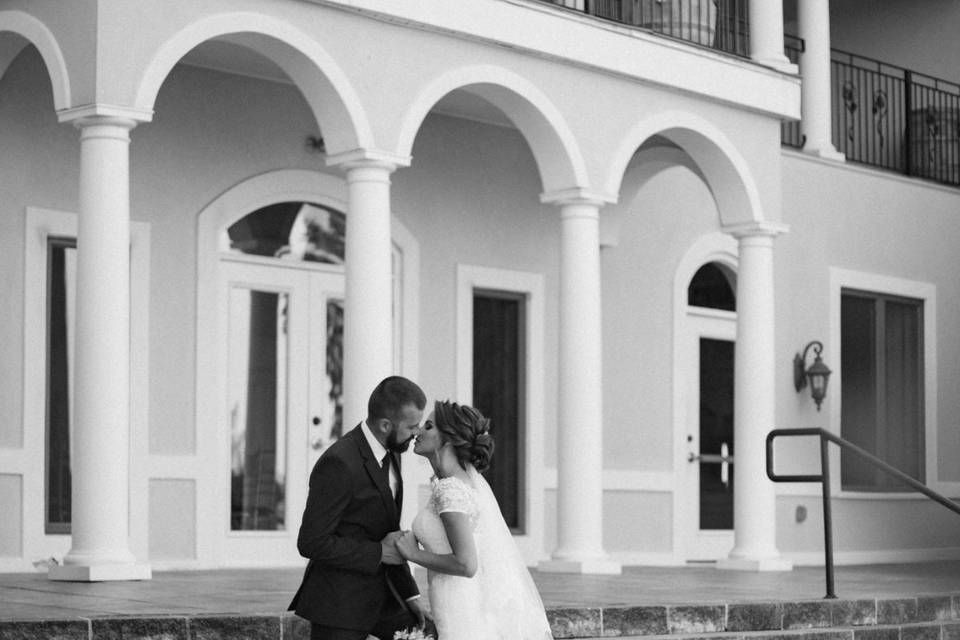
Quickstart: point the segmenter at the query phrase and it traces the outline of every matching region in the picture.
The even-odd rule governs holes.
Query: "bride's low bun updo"
[[[452,445],[461,466],[471,463],[479,473],[489,468],[494,450],[494,439],[490,431],[490,420],[482,415],[478,410],[470,406],[447,401],[436,401],[435,406],[435,425],[443,437],[444,441]]]

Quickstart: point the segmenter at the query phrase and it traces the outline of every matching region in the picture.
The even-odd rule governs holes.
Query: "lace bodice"
[[[445,478],[432,478],[431,483],[431,496],[425,508],[414,520],[413,531],[417,538],[427,551],[439,554],[446,554],[452,552],[439,514],[450,512],[464,513],[468,516],[472,530],[476,530],[479,512],[477,492],[458,478],[452,476]]]

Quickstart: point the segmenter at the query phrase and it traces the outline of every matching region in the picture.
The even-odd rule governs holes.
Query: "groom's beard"
[[[415,436],[410,436],[407,440],[400,442],[397,436],[396,430],[393,430],[388,433],[386,443],[386,448],[390,451],[397,453],[401,453],[406,452]]]

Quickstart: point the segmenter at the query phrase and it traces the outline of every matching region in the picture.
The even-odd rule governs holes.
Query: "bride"
[[[438,401],[415,442],[414,452],[429,459],[434,472],[431,496],[426,506],[415,518],[412,529],[396,542],[397,549],[404,558],[427,568],[430,604],[440,640],[548,640],[552,637],[541,599],[500,512],[499,506],[488,484],[479,472],[486,470],[492,458],[494,442],[489,430],[489,420],[473,407]]]

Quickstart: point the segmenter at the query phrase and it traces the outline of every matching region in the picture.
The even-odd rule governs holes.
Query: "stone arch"
[[[443,97],[454,90],[465,90],[486,100],[503,111],[517,127],[530,146],[539,170],[544,193],[579,187],[583,189],[590,188],[585,164],[575,137],[557,108],[542,91],[526,79],[511,71],[494,65],[474,65],[451,70],[437,78],[418,91],[403,116],[396,151],[400,156],[409,156],[417,133],[431,108]]]
[[[764,221],[758,190],[747,162],[733,144],[720,129],[702,117],[691,113],[674,111],[657,114],[643,120],[624,136],[623,142],[613,154],[609,167],[605,186],[608,193],[619,193],[626,169],[636,150],[652,136],[657,135],[670,141],[690,157],[712,193],[717,205],[722,226],[727,227]]]
[[[13,60],[28,44],[34,45],[40,53],[48,72],[52,89],[54,106],[57,111],[71,107],[71,92],[69,75],[64,57],[60,46],[54,35],[46,25],[35,17],[21,11],[0,11],[0,78]]]
[[[687,153],[677,147],[662,145],[640,149],[631,159],[630,165],[625,169],[621,184],[625,191],[619,194],[618,202],[622,204],[631,203],[643,186],[658,174],[670,167],[681,166],[686,168],[706,183],[706,179],[699,167]],[[605,208],[600,216],[601,246],[616,246],[619,242],[620,230],[628,208]]]
[[[134,99],[136,109],[151,111],[162,84],[174,66],[189,51],[203,42],[217,38],[247,47],[263,55],[281,67],[301,91],[322,130],[328,153],[332,155],[358,148],[373,148],[373,136],[364,108],[347,76],[318,42],[304,32],[283,21],[264,14],[243,12],[214,15],[192,23],[169,38],[155,53],[142,74]]]

